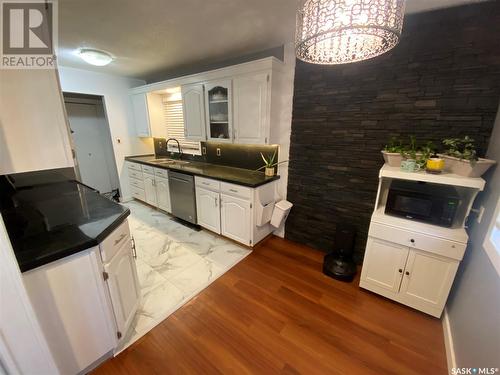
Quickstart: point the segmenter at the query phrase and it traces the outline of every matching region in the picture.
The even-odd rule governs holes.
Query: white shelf
[[[431,174],[424,171],[418,172],[402,172],[399,167],[392,167],[386,164],[381,169],[379,175],[380,178],[390,178],[426,182],[464,187],[476,189],[483,191],[486,182],[481,178],[475,178],[465,177],[450,173],[444,172],[440,174]]]
[[[228,100],[226,99],[224,100],[212,100],[208,102],[210,103],[228,103]]]
[[[410,231],[458,242],[467,243],[468,239],[467,233],[463,227],[453,228],[447,228],[429,224],[385,214],[385,208],[381,207],[374,212],[372,216],[371,221],[392,226],[395,227]]]

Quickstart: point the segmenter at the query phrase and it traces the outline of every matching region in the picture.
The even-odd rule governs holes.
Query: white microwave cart
[[[360,287],[439,318],[441,315],[458,268],[466,249],[468,240],[465,224],[477,194],[484,189],[485,181],[481,178],[469,178],[447,173],[436,175],[423,172],[402,172],[398,167],[391,167],[386,164],[380,169],[378,191],[374,211],[371,219],[360,281]],[[402,180],[426,183],[450,185],[454,186],[460,197],[460,203],[451,227],[444,227],[386,214],[385,210],[390,186],[393,180]]]

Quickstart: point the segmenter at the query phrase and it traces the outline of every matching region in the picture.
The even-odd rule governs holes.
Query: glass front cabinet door
[[[233,137],[232,120],[232,94],[231,90],[232,80],[222,80],[220,81],[212,81],[205,84],[205,93],[207,125],[207,139],[212,141],[225,142],[232,142]]]

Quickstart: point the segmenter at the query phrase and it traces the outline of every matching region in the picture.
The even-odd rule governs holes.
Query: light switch
[[[220,157],[221,155],[221,150],[222,149],[218,148],[216,150],[216,155]]]

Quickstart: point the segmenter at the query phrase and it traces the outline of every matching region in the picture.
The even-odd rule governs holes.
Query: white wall
[[[56,168],[73,167],[70,142],[66,120],[56,72],[52,70],[0,70],[0,175],[13,173]]]
[[[279,144],[280,146],[279,161],[285,161],[289,159],[290,142],[292,118],[295,68],[296,63],[295,50],[293,43],[289,43],[284,45],[284,65],[280,85],[280,95],[279,100],[281,101],[280,105],[281,111],[278,124],[271,124],[271,126],[278,125]],[[281,199],[286,199],[287,195],[288,173],[288,163],[284,163],[279,166],[278,171],[280,178],[278,182],[278,194]],[[276,235],[283,237],[285,231],[283,227],[275,231]]]
[[[109,125],[118,173],[120,177],[121,192],[124,200],[127,200],[131,198],[124,160],[124,156],[144,154],[149,154],[154,152],[152,141],[150,138],[139,138],[135,136],[135,128],[128,90],[133,87],[144,85],[144,81],[135,79],[99,73],[79,69],[64,67],[59,68],[62,92],[70,92],[104,96],[104,105]]]

